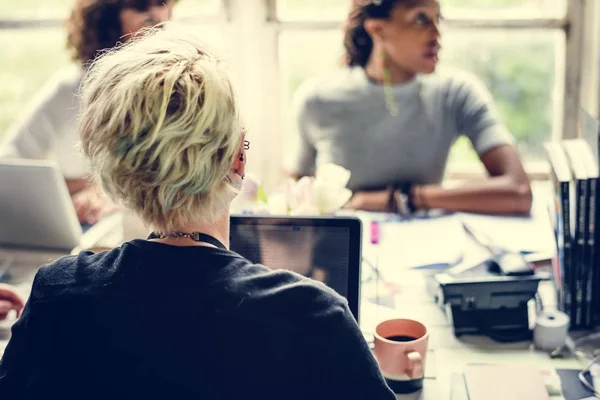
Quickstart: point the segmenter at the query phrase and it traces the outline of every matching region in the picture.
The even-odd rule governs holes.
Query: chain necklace
[[[189,233],[185,232],[178,232],[160,233],[152,232],[147,239],[150,240],[156,239],[175,238],[175,239],[188,238],[196,242],[202,242],[210,244],[220,249],[227,250],[227,247],[221,242],[217,239],[210,235],[205,234],[200,232],[193,232]]]

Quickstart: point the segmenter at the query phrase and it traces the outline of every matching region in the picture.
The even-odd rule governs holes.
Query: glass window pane
[[[285,31],[280,34],[279,48],[281,72],[284,82],[285,97],[289,100],[300,84],[309,77],[320,75],[339,68],[342,64],[343,49],[341,32],[336,31]]]
[[[69,56],[65,48],[66,37],[63,28],[46,28],[42,29],[26,29],[0,30],[0,54],[2,54],[2,61],[0,65],[0,142],[8,128],[23,111],[32,99],[36,91],[53,75],[69,63]],[[182,27],[192,30],[196,35],[200,36],[209,47],[217,51],[219,55],[228,56],[223,35],[223,30],[216,26],[206,25],[200,27],[196,25],[182,24]]]
[[[0,3],[0,19],[33,19],[62,19],[67,18],[74,0],[28,0],[10,1],[6,0],[1,2]]]
[[[454,67],[469,71],[482,80],[493,96],[500,115],[516,139],[521,153],[530,159],[544,160],[543,143],[551,138],[555,95],[562,96],[562,89],[563,76],[556,76],[557,64],[557,55],[564,53],[564,33],[554,31],[482,31],[472,30],[448,31],[444,35],[442,43],[444,47],[440,65]],[[466,153],[458,153],[463,155],[456,158],[464,158]]]
[[[563,77],[555,74],[557,54],[564,52],[564,33],[551,31],[495,31],[459,31],[445,32],[441,67],[457,67],[471,72],[481,79],[492,94],[501,117],[517,140],[520,151],[527,160],[543,159],[543,143],[551,138],[553,117],[553,100],[555,95],[562,96],[562,87]],[[341,33],[336,31],[284,31],[280,38],[281,73],[287,105],[295,89],[308,77],[322,74],[339,67],[342,54]],[[477,159],[476,155],[464,144],[457,147],[452,154],[454,160]]]
[[[277,0],[277,13],[280,20],[300,21],[305,20],[344,20],[350,9],[351,0]]]
[[[65,19],[69,14],[75,0],[23,0],[15,1],[3,0],[0,5],[0,19]],[[220,10],[221,0],[180,0],[174,10],[174,14],[175,18],[192,18],[196,16],[217,15]]]
[[[36,91],[40,89],[49,78],[69,63],[69,57],[65,47],[65,35],[63,30],[59,28],[50,29],[0,30],[0,54],[2,54],[2,61],[0,65],[0,141],[5,133],[8,127],[21,113],[31,100]]]
[[[445,16],[451,18],[487,17],[498,18],[515,18],[548,17],[561,17],[565,15],[567,2],[566,0],[444,0],[442,3],[442,10]]]
[[[180,0],[174,9],[173,14],[174,19],[183,19],[187,20],[192,19],[195,17],[204,16],[212,16],[220,14],[221,0]]]
[[[442,0],[442,12],[448,17],[455,18],[479,17],[486,16],[494,18],[524,18],[557,17],[564,16],[566,12],[566,0]],[[277,0],[277,13],[280,20],[298,21],[307,20],[343,20],[349,11],[351,0]]]

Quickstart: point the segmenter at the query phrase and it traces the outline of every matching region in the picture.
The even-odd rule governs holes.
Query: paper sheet
[[[491,239],[494,245],[509,251],[530,253],[553,257],[556,251],[556,246],[551,222],[544,203],[536,201],[530,217],[513,217],[460,213],[438,216],[431,218],[416,218],[407,220],[391,214],[358,212],[351,214],[361,219],[363,226],[363,256],[379,267],[386,280],[392,279],[395,272],[415,268],[422,268],[434,270],[444,269],[455,265],[464,260],[467,253],[474,250],[468,246],[473,240],[465,232],[463,225],[465,223],[473,230]],[[379,224],[379,244],[371,244],[371,224],[374,220]]]
[[[480,232],[493,240],[494,245],[506,250],[519,252],[550,254],[554,254],[556,250],[556,246],[552,227],[548,216],[540,215],[541,210],[529,217],[509,217],[457,213],[458,218],[467,224],[477,232]]]
[[[443,269],[458,263],[463,257],[466,240],[465,232],[459,219],[454,216],[446,216],[429,219],[414,219],[397,222],[385,223],[380,226],[380,240],[377,246],[379,255],[379,263],[383,270],[395,271],[416,268]]]

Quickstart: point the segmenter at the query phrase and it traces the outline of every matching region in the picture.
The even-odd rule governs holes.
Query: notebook
[[[500,365],[470,364],[465,367],[464,377],[468,393],[468,400],[549,400],[549,396],[543,380],[538,369],[532,366],[508,365]]]

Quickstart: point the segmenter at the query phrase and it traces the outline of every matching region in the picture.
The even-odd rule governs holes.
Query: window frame
[[[178,21],[215,25],[224,24],[230,31],[230,37],[233,41],[234,59],[242,82],[259,81],[263,86],[253,83],[245,84],[237,89],[252,109],[247,122],[251,130],[261,133],[253,137],[253,153],[250,164],[261,176],[267,188],[277,186],[282,180],[282,133],[285,128],[285,119],[272,117],[282,115],[286,110],[280,73],[279,36],[284,30],[339,30],[342,21],[280,21],[277,17],[277,0],[220,0],[220,11],[218,15],[208,15],[195,18],[178,18]],[[586,2],[582,0],[567,0],[567,12],[563,18],[476,19],[472,18],[448,18],[444,23],[448,28],[489,30],[498,29],[513,29],[560,30],[565,32],[565,53],[559,55],[557,76],[564,76],[563,96],[555,104],[552,139],[556,140],[579,137],[578,122],[584,76],[583,59],[585,49],[586,11]],[[58,27],[64,22],[59,19],[0,19],[0,30],[13,30],[43,27]],[[539,172],[539,168],[532,172],[532,178],[549,178],[546,174]],[[258,67],[244,71],[252,62],[256,63],[257,53],[260,58]],[[247,51],[248,43],[252,43],[253,51]],[[587,73],[599,73],[589,67]],[[592,110],[595,115],[599,110]]]

